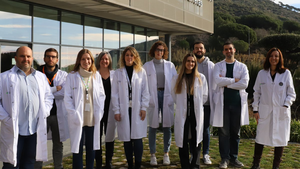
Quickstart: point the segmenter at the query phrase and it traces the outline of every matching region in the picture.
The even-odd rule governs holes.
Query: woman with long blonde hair
[[[142,64],[138,53],[135,48],[131,47],[126,47],[122,53],[121,57],[119,61],[120,68],[115,71],[113,79],[112,92],[111,99],[113,107],[113,111],[115,115],[115,120],[117,121],[118,139],[124,142],[124,148],[126,157],[128,164],[129,169],[133,168],[133,151],[135,158],[135,168],[138,169],[141,167],[141,162],[142,158],[143,148],[142,138],[147,136],[147,127],[146,110],[149,104],[149,94],[148,89],[147,76],[145,71],[142,67]]]
[[[92,53],[86,49],[82,49],[78,54],[74,68],[72,72],[68,74],[66,81],[65,87],[64,102],[66,107],[68,118],[68,122],[70,134],[71,147],[71,151],[73,154],[73,169],[83,169],[83,142],[85,142],[86,152],[86,169],[93,169],[94,166],[95,150],[99,150],[101,145],[100,140],[100,122],[103,115],[103,111],[104,105],[105,95],[102,83],[102,79],[94,64],[94,59]]]
[[[193,158],[191,162],[189,162],[189,146],[192,151],[192,157],[199,157],[200,148],[199,144],[203,138],[203,117],[204,119],[203,104],[207,101],[208,95],[208,89],[206,80],[204,75],[198,72],[196,56],[193,54],[187,54],[184,58],[179,74],[172,79],[172,90],[173,88],[172,96],[175,102],[176,106],[175,119],[174,128],[175,140],[176,144],[179,148],[179,153],[181,165],[181,168],[186,169],[195,168],[196,164],[197,158]]]

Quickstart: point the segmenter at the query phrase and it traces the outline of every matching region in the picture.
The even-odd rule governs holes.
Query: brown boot
[[[279,169],[279,166],[282,160],[281,158],[282,156],[284,147],[275,147],[274,153],[273,168],[274,169]]]
[[[253,167],[252,165],[251,169],[260,169],[260,164],[259,166],[261,158],[264,146],[265,145],[263,145],[256,143],[255,142],[255,147],[253,161]]]

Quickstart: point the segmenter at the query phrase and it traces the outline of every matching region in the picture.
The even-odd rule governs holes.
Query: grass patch
[[[157,168],[162,169],[181,168],[180,163],[179,157],[178,148],[175,143],[174,136],[172,138],[171,148],[169,153],[170,157],[171,165],[167,166],[162,165],[163,161],[163,133],[158,131],[157,136],[157,151],[156,155],[158,162],[158,166],[154,167],[149,164],[150,160],[150,152],[148,142],[148,138],[143,139],[144,148],[142,162],[142,168]],[[288,169],[291,168],[299,168],[300,164],[300,144],[296,143],[290,143],[284,150],[282,161],[280,168]],[[254,139],[241,139],[240,143],[239,152],[239,160],[244,163],[245,167],[243,168],[251,168],[254,151]],[[210,143],[210,154],[213,165],[204,165],[201,159],[201,168],[205,168],[212,169],[218,168],[219,163],[221,159],[219,153],[218,137],[212,136]],[[116,140],[115,143],[115,150],[113,158],[113,164],[114,168],[127,168],[127,164],[124,152],[123,142]],[[272,147],[265,146],[263,153],[261,164],[261,168],[271,168],[274,155],[274,148]],[[63,163],[64,169],[72,169],[72,156],[63,159]],[[53,168],[53,163],[43,167],[44,169]],[[103,161],[105,161],[105,147],[103,144]],[[233,168],[230,165],[229,168]],[[202,159],[202,152],[201,157]]]

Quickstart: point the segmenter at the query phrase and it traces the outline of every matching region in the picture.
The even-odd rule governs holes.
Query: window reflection
[[[142,62],[143,64],[147,61],[149,61],[148,57],[147,52],[144,52],[138,51]]]
[[[75,45],[82,46],[83,44],[83,27],[81,24],[81,15],[71,13],[67,12],[62,12],[62,44],[71,45]]]
[[[46,49],[51,48],[55,48],[58,52],[58,54],[60,54],[59,50],[59,46],[47,45],[40,45],[34,44],[32,50],[33,48],[33,57],[35,62],[33,67],[36,69],[37,69],[37,67],[42,65],[45,64],[44,61],[44,53]]]
[[[61,49],[61,69],[67,72],[71,72],[73,70],[76,60],[78,52],[83,48],[77,47],[70,47],[62,46]]]
[[[120,56],[121,55],[120,50],[116,49],[114,50],[110,50],[106,49],[103,51],[109,52],[112,58],[112,69],[116,70],[115,69],[119,68],[118,64]]]
[[[15,65],[15,60],[14,58],[16,54],[16,51],[19,46],[2,45],[0,46],[1,48],[1,73],[10,69]]]
[[[133,46],[133,34],[132,25],[125,24],[121,23],[120,26],[120,30],[121,38],[120,36],[121,49],[123,49],[127,47],[128,46]]]
[[[95,61],[96,62],[98,56],[102,51],[102,49],[98,48],[100,49],[90,48],[84,48],[90,50],[93,55]],[[95,63],[95,64],[96,64],[97,63]]]
[[[136,25],[135,29],[134,34],[135,32],[135,48],[139,51],[143,51],[147,50],[145,48],[146,44],[145,44],[146,42],[145,29],[141,27],[137,27]]]
[[[16,40],[21,41],[31,41],[31,16],[29,16],[29,5],[17,2],[5,0],[0,0],[0,39]]]
[[[85,17],[85,35],[84,39],[85,43],[85,46],[94,47],[100,47],[102,48],[102,33],[103,29],[102,26],[101,19],[97,18],[87,17]]]
[[[117,49],[119,48],[119,36],[118,23],[114,21],[105,20],[104,23],[104,48]]]
[[[151,29],[147,29],[147,51],[149,51],[154,43],[159,40],[158,31]]]
[[[36,42],[50,43],[54,43],[58,44],[59,42],[59,29],[60,23],[58,20],[58,12],[59,11],[46,8],[38,7],[35,6],[34,9],[34,16],[33,21],[34,19],[33,26],[34,37],[33,41]]]

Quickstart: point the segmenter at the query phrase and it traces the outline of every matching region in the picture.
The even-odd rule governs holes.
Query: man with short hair
[[[248,95],[245,90],[247,88],[249,80],[249,75],[248,70],[246,65],[238,61],[234,58],[235,50],[233,43],[225,43],[223,46],[223,53],[225,56],[225,60],[222,61],[215,64],[213,75],[214,81],[217,85],[213,98],[215,106],[213,116],[213,127],[219,127],[219,151],[222,159],[219,168],[226,168],[230,164],[235,167],[239,168],[245,166],[238,159],[238,152],[240,137],[240,129],[242,125],[249,125],[249,120],[247,98]]]
[[[206,103],[204,103],[204,118],[203,139],[203,151],[202,149],[203,155],[203,162],[208,165],[212,163],[210,159],[209,153],[210,135],[210,115],[213,110],[212,92],[215,88],[216,86],[213,82],[213,76],[212,78],[214,67],[214,63],[210,61],[210,59],[209,58],[205,56],[206,50],[203,42],[195,42],[194,44],[194,48],[193,52],[195,55],[197,59],[198,65],[198,71],[204,75],[207,81],[209,88],[209,92],[208,99]],[[200,160],[199,156],[197,160],[197,165],[200,165],[199,158]],[[199,147],[201,146],[200,144]],[[200,152],[199,155],[200,157]]]
[[[62,163],[63,155],[63,141],[67,140],[69,137],[68,123],[67,119],[65,106],[63,101],[64,95],[64,86],[67,76],[67,72],[59,70],[57,64],[59,60],[58,58],[58,54],[57,50],[53,48],[48,48],[44,53],[44,60],[45,64],[40,66],[38,70],[46,75],[52,94],[54,95],[53,106],[50,112],[50,116],[47,119],[47,124],[48,138],[52,139],[53,146],[52,153],[54,165],[54,169],[62,169],[63,167]],[[42,162],[37,162],[35,169],[42,168]]]
[[[16,64],[12,69],[0,74],[0,119],[1,123],[0,144],[0,161],[3,161],[3,169],[19,168],[30,169],[34,168],[35,160],[43,161],[47,161],[47,130],[46,121],[52,107],[53,99],[54,98],[47,83],[45,75],[37,71],[31,67],[33,62],[32,51],[28,46],[22,46],[17,49],[15,58]]]

